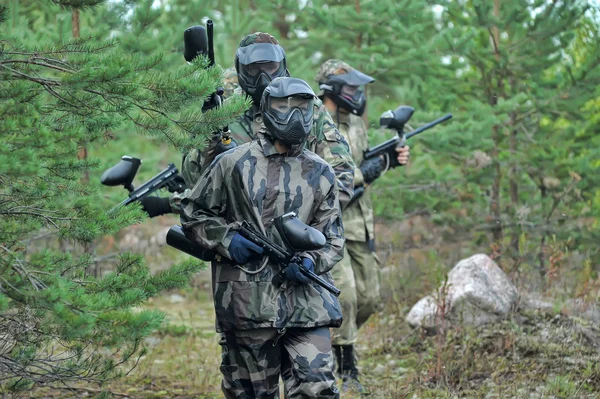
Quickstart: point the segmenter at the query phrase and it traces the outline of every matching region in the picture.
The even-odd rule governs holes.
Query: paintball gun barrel
[[[292,262],[301,262],[298,252],[321,249],[325,245],[326,240],[322,233],[312,227],[305,224],[297,218],[293,212],[278,217],[274,219],[275,226],[288,249],[276,244],[252,227],[247,221],[243,221],[239,231],[242,236],[264,249],[264,254],[273,262],[278,264],[282,267],[281,272],[274,277],[273,282],[279,286],[282,282],[285,267]],[[200,246],[187,238],[180,226],[172,226],[167,235],[167,244],[190,255],[206,261],[215,259],[215,253],[210,254]],[[340,290],[315,273],[300,266],[301,272],[312,281],[330,292],[336,296],[340,296]]]
[[[180,225],[175,225],[170,228],[167,234],[166,239],[167,244],[189,255],[204,261],[211,261],[216,259],[216,253],[210,250],[206,249],[195,243],[186,237]]]
[[[127,205],[135,201],[141,200],[159,189],[166,188],[171,192],[183,192],[186,188],[182,178],[178,174],[178,170],[172,162],[162,171],[136,189],[132,183],[135,176],[142,162],[140,159],[128,156],[122,156],[121,161],[112,167],[106,170],[101,177],[101,184],[108,186],[116,186],[123,185],[129,192],[128,197],[112,209]]]

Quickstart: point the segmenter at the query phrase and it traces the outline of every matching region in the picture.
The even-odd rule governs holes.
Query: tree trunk
[[[79,38],[80,36],[80,25],[79,10],[75,8],[72,12],[72,34],[73,38]]]
[[[545,283],[545,279],[543,278],[546,272],[545,263],[545,252],[546,236],[546,232],[544,231],[541,238],[540,243],[540,247],[538,256],[539,262],[539,267],[541,280],[543,285]],[[544,184],[543,178],[540,178],[539,186],[540,190],[541,198],[542,209],[544,210],[544,205],[546,201],[548,195],[546,186]]]
[[[494,147],[492,151],[492,157],[494,164],[494,173],[495,173],[492,186],[492,190],[490,206],[490,211],[493,223],[496,223],[492,229],[493,240],[496,244],[500,244],[502,237],[501,214],[500,207],[501,173],[501,169],[499,159],[498,160],[499,155],[500,139],[499,126],[493,126],[493,135]]]
[[[80,14],[78,9],[74,8],[72,11],[72,38],[80,38]],[[87,147],[85,142],[80,143],[80,147],[78,151],[77,158],[83,160],[87,159],[88,155]],[[99,277],[100,273],[100,269],[99,264],[94,263],[88,268],[88,272],[94,275],[94,277]],[[93,253],[95,246],[95,242],[84,244],[84,253]],[[86,170],[81,180],[83,184],[84,183],[89,183],[89,174]]]
[[[80,38],[80,17],[78,9],[74,8],[72,11],[72,38]],[[78,151],[78,159],[87,159],[88,154],[86,146],[86,143],[80,143],[80,147]],[[87,183],[89,182],[89,175],[87,170],[82,178],[82,182]]]
[[[515,111],[511,115],[510,125],[511,127],[510,142],[509,142],[511,158],[511,167],[509,175],[509,186],[511,202],[513,210],[515,216],[519,206],[518,183],[518,169],[516,160],[517,146],[517,129],[515,125],[516,118],[517,116]],[[519,228],[514,228],[512,235],[511,242],[514,252],[513,259],[517,260],[519,253]]]
[[[360,30],[355,39],[356,51],[360,53],[363,43],[363,32]],[[362,118],[368,129],[368,102],[367,100],[364,112]],[[360,0],[355,0],[355,10],[359,15],[361,11]],[[367,91],[368,84],[364,89],[365,101],[368,97],[368,89]]]
[[[500,201],[501,179],[501,169],[499,159],[499,153],[501,137],[500,125],[493,126],[493,134],[494,148],[492,152],[492,157],[494,161],[494,168],[495,174],[492,187],[492,193],[490,207],[490,212],[495,225],[492,231],[494,242],[499,245],[502,237],[502,229],[500,217],[501,215]],[[500,59],[499,48],[499,27],[493,26],[491,30],[492,34],[492,41],[494,54],[497,61]],[[503,89],[503,83],[500,76],[498,82],[497,93],[491,95],[490,102],[492,106],[497,105],[497,99]],[[494,0],[494,14],[497,18],[500,12],[499,5],[499,0]]]

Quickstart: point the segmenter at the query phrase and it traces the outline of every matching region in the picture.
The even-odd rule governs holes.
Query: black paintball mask
[[[306,140],[312,128],[313,120],[315,94],[310,86],[302,79],[288,77],[281,77],[273,80],[264,90],[260,104],[267,133],[271,138],[279,140],[286,145],[292,146],[303,144]]]
[[[286,65],[285,53],[282,47],[276,44],[270,43],[256,43],[243,47],[239,47],[236,52],[235,62],[235,66],[238,76],[239,84],[246,94],[250,96],[255,104],[259,105],[264,90],[271,81],[277,77],[289,77],[290,75]]]
[[[328,95],[337,106],[347,111],[360,116],[363,114],[366,106],[366,100],[364,94],[364,85],[374,82],[373,78],[353,68],[351,71],[343,74],[333,75],[328,76],[326,82],[320,83],[319,88],[327,95]]]

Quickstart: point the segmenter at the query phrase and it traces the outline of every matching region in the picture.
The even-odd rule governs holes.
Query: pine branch
[[[10,60],[0,61],[0,65],[9,64],[13,63],[20,64],[18,63],[33,65],[42,66],[47,68],[56,70],[67,73],[74,73],[77,71],[63,67],[56,66],[46,62],[42,62],[34,61],[33,59],[25,60]]]
[[[47,78],[37,78],[15,70],[9,67],[0,64],[0,67],[7,70],[12,73],[15,78],[25,79],[33,82],[38,83],[45,87],[61,85],[59,81]]]

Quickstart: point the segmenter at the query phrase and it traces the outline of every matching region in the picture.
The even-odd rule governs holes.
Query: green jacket
[[[242,221],[246,221],[278,245],[284,245],[273,224],[273,218],[294,211],[299,219],[322,232],[328,241],[323,249],[299,254],[314,260],[315,271],[328,281],[333,282],[329,271],[343,256],[344,241],[338,193],[332,168],[318,156],[305,149],[298,149],[295,153],[279,154],[269,140],[259,133],[258,139],[217,156],[195,185],[181,201],[183,230],[189,238],[221,255],[212,265],[213,292],[217,332],[261,328],[279,328],[329,326],[334,327],[341,325],[342,318],[340,304],[336,297],[316,284],[299,285],[286,281],[278,289],[271,281],[280,268],[277,264],[257,262],[237,266],[231,260],[228,247]]]
[[[364,195],[343,211],[343,220],[345,232],[345,238],[348,240],[366,242],[374,239],[374,221],[371,197],[370,188],[366,185]],[[367,131],[366,127],[362,118],[353,114],[343,114],[338,112],[332,115],[333,120],[339,123],[337,127],[339,131],[344,137],[349,145],[354,163],[359,166],[362,163],[364,155],[363,151],[369,147]],[[354,184],[358,186],[363,184],[363,178],[360,168],[356,167],[355,171]]]
[[[347,142],[338,132],[331,117],[321,101],[317,99],[315,105],[313,128],[306,143],[305,148],[315,153],[325,160],[333,168],[336,178],[342,210],[346,207],[353,195],[355,165],[352,159]],[[188,186],[192,187],[198,179],[202,171],[211,163],[214,158],[215,149],[220,139],[220,133],[210,138],[208,145],[203,152],[194,149],[184,156],[182,163],[182,174]],[[232,138],[240,145],[254,139],[259,131],[264,128],[261,112],[254,106],[240,117],[237,122],[229,126]],[[177,193],[171,196],[171,205],[174,212],[178,212],[178,203],[183,195]],[[242,94],[238,91],[238,95]]]

